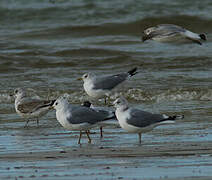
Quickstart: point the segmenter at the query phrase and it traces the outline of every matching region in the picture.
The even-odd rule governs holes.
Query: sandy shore
[[[108,147],[104,148],[103,146],[89,145],[90,144],[79,145],[79,148],[72,148],[59,151],[36,152],[3,154],[0,154],[0,159],[3,160],[14,161],[14,159],[21,160],[37,160],[56,159],[60,158],[61,159],[84,157],[89,157],[94,158],[98,157],[105,158],[119,158],[121,157],[126,158],[137,157],[141,158],[150,157],[180,157],[195,156],[212,155],[212,141],[208,142],[200,142],[190,143],[186,142],[178,143],[165,143],[149,144],[148,146],[144,145],[136,145],[136,147],[123,147],[117,148]]]
[[[0,179],[41,179],[56,180],[60,179],[105,180],[127,179],[132,180],[149,179],[153,180],[166,179],[176,180],[183,179],[204,179],[208,180],[212,178],[212,131],[210,127],[210,121],[201,123],[187,122],[180,122],[173,125],[161,126],[142,136],[142,144],[138,145],[138,136],[135,134],[127,134],[124,130],[117,128],[104,128],[104,138],[100,140],[99,130],[91,134],[92,144],[87,144],[87,139],[84,134],[82,140],[82,145],[78,145],[77,142],[79,136],[79,132],[70,132],[62,128],[55,120],[50,118],[39,127],[36,127],[36,123],[31,122],[29,128],[23,128],[22,123],[18,127],[16,122],[1,125],[0,132]]]
[[[4,179],[11,179],[15,178],[20,179],[76,179],[150,179],[211,179],[212,175],[212,142],[182,142],[178,143],[174,142],[164,143],[161,142],[155,143],[148,142],[141,145],[135,144],[135,147],[106,147],[95,144],[84,144],[68,148],[64,147],[59,150],[51,150],[39,152],[8,153],[0,154],[0,161],[6,163],[1,168],[2,173],[0,176]],[[208,168],[205,174],[204,168]]]

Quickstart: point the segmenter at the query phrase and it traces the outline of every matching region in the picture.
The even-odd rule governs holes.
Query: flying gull
[[[198,34],[190,31],[182,27],[176,25],[170,24],[161,24],[154,27],[146,28],[148,29],[144,30],[142,38],[143,42],[150,39],[153,40],[160,42],[174,43],[179,42],[191,42],[196,43],[201,45],[202,44],[202,40],[206,41],[206,35],[204,34]]]

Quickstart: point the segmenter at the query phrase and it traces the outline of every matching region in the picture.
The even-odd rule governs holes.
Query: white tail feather
[[[165,124],[163,125],[168,124],[172,124],[176,122],[172,120],[165,120],[167,121],[163,121],[159,123],[160,125]]]

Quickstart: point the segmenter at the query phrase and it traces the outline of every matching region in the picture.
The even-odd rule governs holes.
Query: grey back
[[[94,89],[97,89],[110,90],[114,88],[118,85],[124,81],[125,81],[128,76],[128,73],[122,73],[120,74],[109,76],[97,78],[95,82],[94,83]]]
[[[135,126],[139,127],[143,128],[141,127],[146,127],[150,125],[158,123],[167,120],[162,116],[164,115],[158,114],[154,114],[147,112],[137,109],[131,109],[130,116],[130,117],[131,118],[127,119],[127,123],[132,125]]]
[[[106,117],[102,114],[90,108],[81,106],[75,106],[73,107],[72,107],[71,111],[71,115],[68,119],[68,121],[72,124],[77,124],[84,123],[95,124],[95,123],[103,121],[105,118]]]

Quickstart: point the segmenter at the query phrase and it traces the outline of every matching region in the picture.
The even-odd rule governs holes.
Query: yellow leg
[[[138,133],[139,137],[139,142],[141,145],[141,133]]]
[[[107,103],[107,97],[104,98],[105,106]]]
[[[24,128],[26,128],[30,120],[31,119],[28,119],[24,126]]]
[[[80,135],[78,140],[78,144],[82,144],[80,142],[82,136],[82,132],[80,130]]]
[[[101,125],[100,130],[100,138],[103,138],[103,127]]]
[[[87,135],[88,139],[88,143],[91,143],[91,139],[89,135],[89,131],[85,131]]]
[[[37,126],[39,126],[39,119],[37,117]]]

